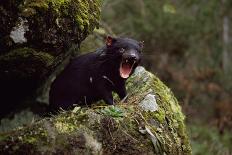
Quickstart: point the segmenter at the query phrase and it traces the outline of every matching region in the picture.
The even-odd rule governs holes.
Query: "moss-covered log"
[[[44,119],[38,122],[5,134],[1,134],[0,139],[0,146],[1,154],[84,154],[144,154],[150,154],[187,155],[191,154],[191,150],[184,123],[184,117],[176,99],[171,92],[158,78],[141,67],[138,67],[132,77],[128,80],[127,87],[129,94],[126,103],[119,103],[115,106],[95,106],[87,108],[76,107],[71,111],[63,111],[58,115],[51,118]]]
[[[77,51],[79,45],[94,28],[98,26],[100,11],[101,0],[96,0],[92,1],[88,0],[1,0],[0,3],[0,80],[0,86],[1,110],[8,105],[16,106],[15,102],[19,103],[21,99],[32,95],[41,84],[50,74],[65,58],[73,53],[73,51]]]

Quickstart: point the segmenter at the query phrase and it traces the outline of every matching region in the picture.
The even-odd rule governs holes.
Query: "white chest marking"
[[[93,78],[91,76],[89,80],[90,80],[90,84],[91,83],[93,82]]]
[[[103,75],[102,77],[108,81],[114,86],[114,85],[113,81],[108,78],[107,76]]]

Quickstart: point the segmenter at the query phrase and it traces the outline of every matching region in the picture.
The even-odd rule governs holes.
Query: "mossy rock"
[[[89,33],[93,31],[95,27],[98,27],[98,23],[100,15],[101,0],[92,1],[86,0],[2,0],[0,3],[0,25],[5,25],[0,28],[0,54],[5,52],[9,52],[9,49],[15,48],[17,46],[24,46],[31,47],[45,51],[57,56],[64,51],[63,50],[68,48],[72,44],[79,44]]]
[[[2,56],[0,56],[0,64],[1,68],[5,68],[5,70],[0,70],[0,73],[3,77],[3,75],[7,76],[8,72],[10,72],[12,77],[12,73],[17,78],[25,78],[34,77],[32,78],[38,77],[36,78],[43,77],[47,73],[53,64],[55,60],[55,57],[45,52],[37,51],[31,48],[18,48]]]
[[[184,116],[178,103],[172,92],[158,78],[141,67],[138,67],[133,75],[127,82],[128,96],[126,103],[119,103],[114,106],[94,106],[86,108],[76,107],[71,111],[63,111],[59,114],[50,118],[43,119],[38,122],[25,127],[21,127],[9,133],[1,134],[0,141],[0,149],[2,154],[59,154],[147,154],[164,154],[175,155],[179,154],[187,155],[191,154],[191,150],[184,123]]]
[[[19,104],[24,102],[26,98],[33,98],[36,96],[36,92],[44,83],[53,72],[58,68],[61,63],[65,62],[74,54],[78,53],[80,44],[99,24],[101,0],[96,0],[92,1],[88,0],[1,0],[0,3],[0,82],[0,91],[1,105],[0,116],[7,114],[14,109],[17,109]]]
[[[39,51],[39,53],[46,57],[53,57],[50,63],[49,69],[52,70],[59,64],[69,55],[73,54],[73,52],[78,52],[78,47],[82,41],[86,38],[88,34],[92,32],[98,25],[100,14],[101,0],[92,1],[86,0],[2,0],[0,3],[0,25],[5,25],[0,28],[0,58],[1,64],[0,69],[0,73],[7,71],[9,76],[11,74],[9,66],[14,67],[15,72],[19,66],[12,63],[17,61],[27,65],[27,62],[24,63],[25,58],[21,59],[24,53],[27,56],[26,52],[28,48],[32,51]],[[30,76],[30,69],[36,70],[39,72],[43,73],[43,68],[34,68],[31,66],[24,65],[25,70],[27,70],[24,74]],[[37,63],[37,54],[32,54],[30,57],[33,65]],[[12,72],[12,76],[20,76],[22,75],[16,75]],[[43,77],[43,74],[38,77]],[[0,77],[2,77],[1,73]]]

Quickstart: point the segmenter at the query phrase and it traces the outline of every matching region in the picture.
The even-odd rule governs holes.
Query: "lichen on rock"
[[[14,27],[13,28],[11,32],[10,33],[10,37],[14,42],[15,43],[22,43],[27,42],[27,40],[24,35],[26,32],[27,30],[28,32],[28,26],[26,25],[27,21],[26,19],[24,20],[21,18],[19,18],[20,23]]]
[[[155,95],[153,94],[148,94],[144,97],[144,101],[143,99],[139,104],[139,106],[143,108],[145,111],[149,111],[153,112],[158,110],[159,107],[156,101]]]

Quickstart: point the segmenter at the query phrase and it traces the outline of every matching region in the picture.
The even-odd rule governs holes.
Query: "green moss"
[[[68,133],[72,132],[76,129],[76,125],[75,127],[72,123],[62,122],[56,122],[55,125],[56,128],[59,133]]]
[[[32,144],[36,142],[38,140],[34,137],[29,137],[24,141],[27,143]]]
[[[97,0],[93,2],[92,1],[84,0],[38,0],[40,1],[32,0],[25,0],[24,5],[20,7],[21,9],[21,14],[26,17],[33,16],[35,15],[37,11],[44,10],[52,9],[56,15],[54,16],[57,16],[57,21],[62,18],[66,16],[70,17],[70,18],[74,19],[80,30],[84,31],[89,32],[93,31],[94,28],[98,22],[100,14],[101,0]]]
[[[13,61],[22,60],[30,58],[34,58],[39,60],[39,61],[43,62],[44,65],[48,67],[50,65],[51,65],[54,60],[54,57],[47,53],[43,52],[39,52],[31,48],[25,48],[27,47],[23,48],[16,49],[12,51],[5,55],[0,56],[0,61]]]
[[[45,75],[53,64],[54,62],[54,57],[47,53],[34,50],[35,49],[27,48],[20,48],[12,51],[4,55],[0,56],[0,68],[8,72],[13,76],[18,76],[18,78],[26,78],[34,76],[41,77]]]
[[[156,117],[158,121],[162,123],[163,123],[164,119],[165,121],[165,115],[166,117],[164,109],[159,109],[158,111],[154,112],[153,112],[155,119]]]

